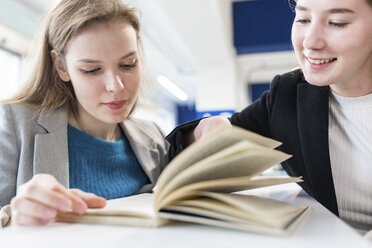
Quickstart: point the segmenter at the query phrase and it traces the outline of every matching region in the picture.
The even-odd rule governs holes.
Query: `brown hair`
[[[58,5],[49,11],[45,17],[41,31],[37,40],[38,44],[33,56],[33,61],[30,73],[26,79],[24,86],[15,96],[4,101],[6,103],[24,103],[43,108],[52,111],[65,104],[70,103],[72,108],[76,110],[76,101],[71,83],[63,82],[58,75],[49,52],[54,49],[58,54],[63,55],[65,51],[68,41],[84,29],[93,24],[100,23],[106,23],[116,19],[121,19],[131,25],[136,32],[139,47],[141,50],[141,43],[139,34],[140,30],[140,24],[135,9],[131,8],[120,0],[62,0]]]
[[[372,0],[366,0],[368,4],[372,7]],[[290,0],[288,0],[288,4],[289,3],[292,8],[293,6],[291,4],[291,0]],[[296,2],[297,4],[297,0],[292,0],[292,1]]]

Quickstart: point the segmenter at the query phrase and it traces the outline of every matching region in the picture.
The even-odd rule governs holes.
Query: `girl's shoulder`
[[[157,124],[152,121],[145,120],[137,118],[130,117],[122,123],[122,127],[125,134],[131,143],[140,143],[145,144],[150,146],[154,149],[161,150],[163,154],[167,153],[168,148],[169,144],[168,144],[162,131]]]
[[[300,68],[296,68],[296,69],[280,75],[278,75],[273,79],[273,83],[287,84],[294,85],[301,83],[306,83],[302,70]]]
[[[36,119],[39,117],[41,110],[40,108],[31,105],[20,103],[10,103],[12,104],[4,103],[0,103],[0,119],[6,119],[10,117],[11,117],[20,121],[25,120],[30,120],[36,118]]]
[[[300,85],[308,85],[308,84],[305,79],[303,73],[301,69],[296,69],[289,72],[275,76],[272,81],[270,87],[270,94],[273,95],[277,95],[287,97],[291,93],[289,92],[295,93],[297,92],[299,84]]]
[[[67,119],[68,115],[67,104],[60,107],[53,111],[49,111],[45,109],[27,104],[21,103],[0,103],[0,121],[3,123],[9,123],[13,122],[16,126],[22,129],[27,127],[27,129],[35,127],[40,126],[45,129],[50,131],[58,128],[62,126],[67,126]]]

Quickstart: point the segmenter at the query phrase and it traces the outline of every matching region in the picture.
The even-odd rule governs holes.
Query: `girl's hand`
[[[64,212],[71,211],[80,214],[85,213],[88,207],[98,208],[106,206],[106,200],[91,193],[86,193],[77,189],[67,189],[56,180],[52,175],[44,174],[39,174],[34,176],[31,180],[19,187],[17,194],[11,201],[12,219],[12,224],[25,225],[45,225],[54,220],[58,211]]]
[[[230,122],[226,117],[218,116],[213,116],[215,117],[211,117],[203,119],[199,122],[199,123],[195,128],[190,138],[189,143],[190,144],[193,142],[198,140],[210,132],[217,127],[222,125],[231,127],[231,123]]]

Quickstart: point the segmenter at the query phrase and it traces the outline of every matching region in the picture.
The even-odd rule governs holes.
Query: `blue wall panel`
[[[270,87],[270,83],[256,83],[252,84],[249,84],[249,90],[252,103],[253,102],[260,98],[265,91],[269,90]]]
[[[294,13],[289,5],[288,0],[255,0],[251,1],[243,1],[233,2],[233,21],[234,43],[237,54],[256,53],[265,52],[292,50],[291,39],[290,40],[291,27],[294,17]]]
[[[196,114],[195,105],[177,105],[177,125],[188,122],[195,119],[196,118]]]

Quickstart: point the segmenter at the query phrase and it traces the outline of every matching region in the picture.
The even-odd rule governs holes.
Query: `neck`
[[[96,119],[94,120],[87,120],[76,113],[76,115],[70,108],[68,120],[69,118],[69,124],[74,127],[92,136],[108,141],[113,142],[119,140],[121,137],[120,127],[115,123],[104,123]]]
[[[334,93],[335,93],[340,96],[347,97],[358,97],[368,95],[372,93],[372,87],[345,87],[341,87],[334,85],[330,85],[330,87]]]
[[[358,74],[360,75],[347,79],[344,79],[344,82],[341,84],[331,84],[330,87],[334,93],[335,93],[340,96],[347,97],[358,97],[368,95],[372,93],[372,73],[368,70],[367,69],[365,73]]]

